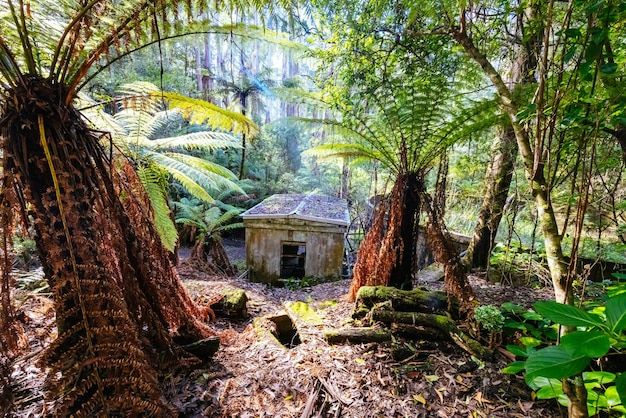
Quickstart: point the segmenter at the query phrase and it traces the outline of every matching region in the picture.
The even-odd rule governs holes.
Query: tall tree
[[[3,154],[2,188],[3,234],[9,234],[12,206],[20,208],[19,213],[32,218],[40,261],[54,295],[58,335],[48,352],[50,388],[56,414],[63,416],[141,415],[170,416],[171,411],[160,395],[155,366],[177,365],[191,358],[178,345],[203,338],[211,333],[203,321],[207,313],[195,305],[184,290],[151,221],[149,205],[131,165],[122,159],[114,161],[102,135],[90,128],[73,104],[77,94],[95,72],[139,47],[180,31],[180,26],[171,24],[184,13],[189,16],[205,5],[200,2],[179,3],[165,0],[134,0],[57,3],[45,1],[18,2],[8,0],[0,3],[0,17],[3,29],[0,35],[0,134]],[[7,262],[3,261],[2,281],[6,284],[8,279]]]
[[[488,266],[490,254],[493,247],[507,198],[518,153],[515,132],[506,120],[498,129],[491,150],[491,157],[485,175],[485,196],[479,214],[474,232],[464,259],[464,263],[473,267],[484,269]],[[523,94],[524,87],[534,83],[538,59],[540,52],[542,33],[539,26],[534,24],[537,5],[529,4],[524,7],[520,6],[514,13],[514,30],[510,32],[509,50],[513,51],[505,58],[510,62],[509,67],[504,76],[508,85],[514,86],[513,89],[519,94]],[[529,24],[532,29],[528,29]]]
[[[230,78],[217,78],[216,81],[218,94],[220,94],[232,97],[234,103],[238,106],[240,111],[243,116],[251,117],[255,108],[261,107],[261,95],[269,93],[269,88],[274,85],[274,80],[270,78],[271,70],[266,69],[254,74],[249,71],[244,62],[242,57],[239,77],[235,80],[234,75]],[[243,132],[241,136],[241,158],[239,168],[239,180],[243,179],[245,172],[245,163],[246,159],[247,143],[252,137],[249,133]]]
[[[534,201],[542,234],[556,301],[568,304],[573,304],[572,283],[576,270],[577,245],[573,246],[570,265],[563,254],[562,238],[565,231],[559,229],[552,193],[556,171],[550,172],[551,154],[568,143],[577,143],[577,148],[583,150],[581,161],[591,162],[583,171],[589,173],[601,128],[619,124],[619,117],[612,120],[609,115],[615,110],[614,103],[623,101],[623,92],[617,93],[608,102],[600,91],[599,80],[622,77],[623,73],[613,55],[612,40],[618,39],[625,17],[623,2],[601,2],[590,4],[576,1],[565,4],[550,2],[529,2],[537,12],[527,23],[523,31],[523,37],[531,37],[540,32],[541,44],[533,95],[516,94],[514,87],[506,83],[501,70],[494,63],[499,59],[483,47],[496,39],[499,35],[482,31],[477,25],[480,21],[496,19],[505,32],[510,21],[510,14],[518,7],[523,9],[527,4],[459,4],[443,13],[444,20],[438,20],[431,27],[431,33],[448,33],[483,71],[497,91],[503,111],[508,115]],[[570,417],[587,417],[586,390],[579,379],[563,380],[563,389],[569,400],[568,410]],[[589,194],[590,175],[586,174],[578,187],[576,235],[580,236]],[[572,124],[577,124],[581,128],[573,131]]]
[[[359,287],[366,284],[381,284],[410,288],[416,269],[416,249],[419,215],[423,206],[429,218],[429,234],[436,247],[437,258],[447,266],[445,282],[449,291],[468,305],[474,294],[466,280],[464,268],[445,236],[445,226],[439,216],[442,212],[427,192],[425,182],[427,171],[453,142],[473,128],[477,129],[495,120],[481,112],[486,108],[464,102],[463,85],[457,81],[462,63],[446,38],[417,39],[404,36],[415,18],[408,4],[376,2],[342,3],[321,2],[326,20],[321,23],[337,31],[325,41],[331,46],[321,53],[325,66],[321,77],[323,86],[337,108],[342,128],[347,128],[356,134],[353,145],[331,144],[317,148],[318,152],[326,152],[335,156],[373,159],[381,162],[391,174],[393,184],[386,212],[382,209],[360,247],[350,294],[353,298]]]

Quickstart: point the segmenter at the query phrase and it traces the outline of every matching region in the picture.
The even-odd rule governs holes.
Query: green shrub
[[[609,289],[608,297],[605,304],[590,311],[552,301],[537,302],[533,305],[536,317],[540,321],[548,320],[575,330],[561,337],[559,345],[545,338],[546,334],[537,334],[537,338],[528,336],[519,339],[523,346],[511,345],[507,346],[508,350],[517,356],[526,359],[511,363],[502,371],[513,374],[525,371],[525,380],[541,399],[555,399],[563,405],[567,405],[568,400],[562,389],[561,379],[571,378],[581,373],[588,394],[587,403],[590,417],[601,411],[611,414],[626,414],[626,372],[612,373],[604,371],[588,371],[593,360],[598,360],[610,354],[622,353],[626,347],[626,286],[621,285]]]
[[[485,330],[491,333],[494,333],[502,331],[505,322],[505,318],[501,311],[496,307],[492,305],[486,305],[475,308],[474,313],[474,318],[481,326]]]

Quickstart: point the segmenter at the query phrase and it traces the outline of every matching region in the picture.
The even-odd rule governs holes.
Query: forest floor
[[[345,280],[296,289],[274,288],[235,277],[210,277],[184,263],[179,270],[184,283],[193,297],[211,299],[231,289],[244,289],[248,297],[248,319],[239,322],[217,317],[212,326],[221,339],[221,346],[211,361],[192,370],[187,370],[163,377],[163,394],[181,417],[503,417],[561,417],[567,414],[553,401],[536,400],[521,376],[504,374],[500,372],[511,360],[498,351],[492,361],[484,362],[472,357],[451,343],[431,341],[383,343],[329,345],[323,338],[322,331],[342,327],[350,323],[354,304],[344,300],[351,282]],[[6,417],[38,417],[46,415],[44,396],[45,371],[41,364],[42,354],[55,335],[53,304],[46,294],[32,289],[17,291],[20,304],[20,316],[30,341],[31,351],[12,363],[14,410]],[[304,301],[322,320],[317,324],[297,324],[301,344],[287,348],[274,339],[258,334],[265,318],[283,311],[287,301]],[[551,289],[503,286],[489,283],[477,276],[469,276],[479,302],[498,306],[506,300],[527,307],[537,300],[551,299]],[[226,247],[231,259],[242,256],[239,243],[235,242]],[[398,344],[404,344],[410,355],[398,358]],[[434,289],[441,289],[441,282],[418,283]]]

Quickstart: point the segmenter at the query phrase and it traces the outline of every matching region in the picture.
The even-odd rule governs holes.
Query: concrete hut
[[[344,243],[349,221],[347,200],[328,196],[309,194],[275,194],[242,214],[245,230],[246,258],[250,281],[277,284],[282,280],[293,278],[313,277],[330,280],[340,277],[344,252]]]

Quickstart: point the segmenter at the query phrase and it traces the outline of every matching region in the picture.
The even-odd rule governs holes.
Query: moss
[[[323,321],[321,319],[317,314],[307,303],[298,301],[299,302],[285,302],[285,307],[290,314],[296,319],[304,322],[311,325],[322,325]]]
[[[236,289],[227,292],[218,304],[217,308],[222,310],[227,317],[239,319],[245,319],[247,316],[247,304],[248,298],[246,293],[240,289]]]

